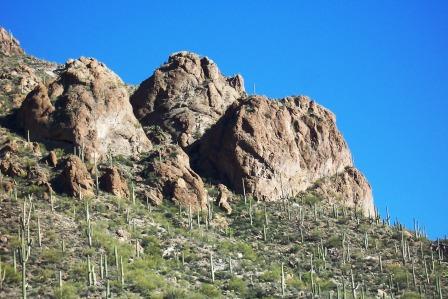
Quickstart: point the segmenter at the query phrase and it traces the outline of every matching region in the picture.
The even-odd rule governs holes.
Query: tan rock
[[[15,154],[9,154],[0,160],[0,171],[4,174],[10,177],[25,177],[27,176],[27,172],[24,166],[20,163],[21,159]]]
[[[355,207],[362,210],[364,214],[374,216],[375,212],[371,188],[366,179],[360,171],[353,167],[348,166],[342,172],[330,177],[326,177],[320,180],[312,187],[310,189],[329,202],[338,202],[350,207]]]
[[[149,158],[149,162],[144,172],[146,180],[152,191],[146,194],[154,197],[152,201],[157,202],[161,202],[164,198],[169,199],[180,205],[187,207],[191,206],[194,210],[206,207],[207,193],[202,180],[190,167],[189,159],[185,152],[178,146],[174,145],[168,145],[153,154]]]
[[[116,232],[116,236],[117,236],[119,241],[124,242],[128,241],[130,237],[129,231],[128,233],[126,230],[122,229],[118,229]]]
[[[319,179],[344,172],[347,166],[352,166],[351,154],[343,137],[336,127],[334,115],[328,110],[306,97],[290,97],[280,100],[270,100],[264,97],[256,96],[233,103],[216,125],[209,130],[200,141],[191,147],[189,152],[195,169],[202,175],[220,180],[237,192],[243,193],[243,179],[247,193],[256,195],[264,200],[273,201],[288,195],[295,195],[311,186]],[[360,200],[369,201],[370,186],[360,181],[361,186],[358,194],[368,196]]]
[[[49,163],[51,165],[49,166],[56,167],[58,163],[58,159],[56,153],[54,151],[50,151],[49,153],[48,160]]]
[[[58,142],[63,146],[72,150],[74,146],[84,149],[86,159],[93,160],[95,155],[101,159],[106,157],[108,153],[125,156],[136,155],[150,149],[151,145],[134,115],[130,104],[127,89],[122,80],[103,64],[91,58],[81,58],[77,60],[67,62],[64,68],[54,82],[50,84],[48,90],[42,83],[27,96],[18,113],[18,122],[21,127],[29,131],[33,139],[49,140]]]
[[[8,56],[18,55],[22,55],[25,53],[24,52],[20,46],[20,45],[19,41],[15,38],[13,37],[12,33],[8,32],[4,28],[0,27],[0,52]]]
[[[218,206],[221,208],[229,215],[231,214],[232,210],[231,206],[229,202],[229,199],[231,195],[230,191],[227,188],[227,187],[222,184],[218,184],[218,189],[219,193],[217,199]]]
[[[32,142],[31,145],[32,150],[34,155],[39,157],[40,155],[41,157],[41,152],[39,143],[35,142]]]
[[[49,178],[49,174],[45,169],[41,167],[37,164],[38,165],[31,166],[28,171],[27,176],[27,178],[31,181],[33,181],[36,185],[40,186],[44,185],[48,185]]]
[[[54,187],[58,189],[61,192],[68,194],[68,195],[78,197],[80,193],[85,197],[89,197],[94,195],[93,188],[93,181],[85,165],[78,156],[70,155],[63,163],[62,167],[63,171],[56,180]]]
[[[225,77],[220,73],[216,64],[206,57],[201,57],[196,54],[187,52],[179,52],[170,56],[168,62],[157,69],[151,77],[143,82],[131,97],[131,102],[137,117],[143,125],[158,125],[172,134],[174,140],[178,142],[182,147],[186,147],[202,136],[205,131],[218,120],[228,107],[237,99],[245,95],[242,76],[238,75],[234,77]]]
[[[129,197],[129,190],[128,185],[126,181],[115,166],[111,168],[106,168],[103,174],[100,179],[100,188],[105,191],[119,197]]]

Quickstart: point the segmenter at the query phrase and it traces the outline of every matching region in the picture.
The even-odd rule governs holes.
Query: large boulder
[[[81,194],[83,196],[90,197],[94,195],[93,188],[94,184],[93,180],[84,163],[79,157],[74,155],[70,155],[70,156],[66,158],[61,166],[62,170],[61,174],[55,178],[53,185],[56,190],[57,191],[68,194],[68,195],[77,197]]]
[[[17,39],[13,37],[12,33],[7,31],[4,28],[0,27],[0,52],[5,55],[9,56],[18,55],[23,55],[24,53],[23,49],[20,47],[20,43]]]
[[[332,176],[323,178],[314,184],[309,190],[318,195],[322,198],[329,202],[333,202],[342,203],[349,207],[356,208],[362,211],[364,215],[368,215],[375,216],[375,210],[371,187],[362,173],[354,167],[347,166],[343,171]]]
[[[234,103],[216,125],[209,130],[203,137],[190,148],[194,169],[203,176],[218,179],[237,192],[243,193],[243,182],[247,193],[253,194],[264,200],[273,201],[288,195],[295,195],[311,186],[319,179],[345,172],[346,166],[352,166],[351,154],[343,137],[336,127],[334,114],[306,97],[290,97],[280,100],[272,100],[259,96],[254,96]],[[358,194],[368,196],[362,199],[351,198],[352,201],[359,200],[371,201],[366,192]]]
[[[29,131],[32,139],[38,139],[49,140],[67,148],[77,147],[83,149],[86,159],[105,158],[108,154],[128,156],[149,150],[151,145],[139,123],[133,114],[132,107],[129,102],[129,97],[127,89],[122,80],[103,64],[91,58],[81,58],[67,62],[57,79],[47,87],[43,84],[39,84],[26,98],[17,114],[19,125],[24,129]]]
[[[123,176],[116,167],[107,167],[104,172],[100,179],[100,188],[105,191],[119,197],[129,197],[129,190],[127,182]]]
[[[48,82],[56,77],[55,69],[59,68],[57,64],[41,60],[31,56],[25,55],[24,51],[20,48],[19,42],[13,37],[11,33],[0,27],[0,115],[7,115],[15,109],[20,107],[27,94],[35,88],[39,83]]]
[[[179,52],[170,56],[167,63],[158,68],[151,77],[144,81],[131,97],[131,102],[137,117],[143,125],[157,125],[168,131],[181,147],[186,147],[202,136],[204,132],[220,118],[227,108],[237,99],[245,95],[242,76],[238,75],[231,77],[224,77],[220,72],[216,64],[207,57],[201,57],[196,54],[187,52]]]
[[[218,192],[217,200],[216,200],[219,207],[222,209],[229,215],[231,214],[232,210],[230,203],[231,193],[227,188],[226,186],[222,184],[218,184],[217,188],[219,193]]]
[[[177,204],[187,207],[191,206],[193,210],[202,209],[206,209],[207,197],[207,192],[201,177],[190,168],[189,159],[187,155],[179,146],[173,145],[167,145],[150,155],[146,162],[147,164],[143,174],[146,179],[146,183],[150,187],[145,193],[153,203],[160,204],[164,198],[170,200]]]

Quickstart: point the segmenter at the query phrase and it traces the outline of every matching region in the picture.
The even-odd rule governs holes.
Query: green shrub
[[[329,248],[341,248],[342,246],[342,237],[337,235],[330,237],[326,243],[326,247]]]
[[[60,299],[74,299],[79,298],[78,294],[78,290],[76,286],[73,284],[68,283],[64,283],[61,290],[59,287],[58,287],[54,289],[54,294],[55,298]]]
[[[17,283],[21,281],[21,276],[20,271],[14,271],[14,267],[11,265],[6,264],[2,263],[2,270],[4,270],[5,276],[5,284],[13,284]]]
[[[260,280],[264,281],[265,282],[270,282],[279,281],[281,278],[281,267],[277,266],[273,266],[271,269],[271,270],[266,271],[262,274],[260,276]]]
[[[62,254],[61,248],[56,248],[58,249],[52,248],[46,248],[42,250],[41,256],[44,261],[49,264],[56,264],[60,263],[63,257],[63,252]]]
[[[205,283],[204,283],[201,285],[200,292],[208,298],[217,298],[221,297],[221,294],[219,289],[215,286],[211,284]]]
[[[134,289],[145,296],[149,296],[152,290],[166,287],[164,279],[159,275],[147,270],[143,268],[139,268],[137,269],[133,269],[126,271],[125,276],[127,282],[131,284]]]
[[[420,294],[413,292],[407,292],[405,293],[399,298],[404,299],[418,299],[423,298],[420,295]]]
[[[247,286],[246,282],[242,279],[241,278],[233,277],[234,278],[230,279],[228,286],[229,290],[231,290],[242,295],[246,294],[247,292]]]

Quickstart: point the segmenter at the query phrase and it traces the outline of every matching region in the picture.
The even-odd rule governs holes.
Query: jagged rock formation
[[[56,167],[58,163],[58,159],[56,153],[54,151],[50,151],[49,156],[48,154],[47,162],[48,162],[50,166],[55,167]]]
[[[79,157],[71,155],[66,159],[64,160],[61,166],[62,170],[61,174],[54,180],[53,185],[56,190],[62,193],[65,193],[71,196],[77,197],[81,194],[82,196],[89,197],[94,195],[93,188],[93,180],[86,167]]]
[[[243,180],[247,191],[269,202],[288,195],[294,195],[310,187],[316,180],[344,172],[347,166],[352,166],[351,154],[345,141],[335,124],[335,116],[328,110],[306,97],[290,97],[277,101],[258,96],[254,96],[234,103],[216,125],[212,128],[189,150],[194,159],[194,166],[201,175],[221,180],[237,192],[243,192]],[[367,210],[372,209],[370,187],[359,175],[352,179],[346,179],[344,183],[352,185],[357,191],[344,193],[348,197],[355,194],[363,198],[349,198],[348,200],[364,203]]]
[[[98,158],[103,158],[109,153],[126,156],[138,154],[151,148],[150,143],[132,112],[132,108],[129,102],[129,96],[126,88],[121,80],[103,64],[91,58],[81,58],[77,60],[68,61],[56,80],[47,87],[41,83],[27,96],[18,113],[18,122],[21,127],[29,131],[33,139],[45,139],[59,142],[67,147],[76,146],[82,148],[87,159],[93,159],[96,154]]]
[[[195,170],[203,176],[215,178],[237,192],[242,192],[244,180],[246,191],[265,200],[276,200],[283,196],[293,195],[310,188],[327,200],[339,199],[349,206],[358,205],[367,213],[374,213],[370,186],[360,172],[353,168],[350,152],[342,136],[336,127],[334,114],[305,97],[291,97],[276,101],[261,97],[246,97],[241,76],[225,78],[212,60],[193,53],[181,52],[171,55],[166,63],[156,70],[152,76],[141,84],[129,99],[129,93],[134,91],[133,87],[127,86],[103,64],[89,57],[70,61],[56,71],[57,66],[29,59],[5,30],[0,30],[3,51],[1,67],[12,65],[10,58],[21,59],[16,69],[4,72],[0,79],[0,86],[8,97],[13,99],[13,107],[22,104],[17,115],[18,125],[30,132],[31,140],[46,140],[57,146],[72,150],[74,146],[81,149],[87,160],[97,158],[106,158],[108,154],[131,156],[152,150],[148,137],[162,148],[162,161],[154,160],[147,170],[161,179],[150,183],[151,188],[145,190],[152,202],[160,204],[164,196],[182,204],[202,207],[206,200],[206,193],[200,176],[190,168],[190,157]],[[122,196],[128,195],[120,176],[111,170],[107,175],[109,192]],[[3,160],[4,171],[13,175],[23,174]],[[232,209],[227,201],[217,200],[218,204],[228,212]],[[190,156],[177,147],[173,143],[179,144]],[[36,156],[40,154],[38,147],[34,147]],[[23,96],[33,88],[22,103]],[[146,136],[140,124],[146,127]],[[53,156],[49,164],[55,165]]]
[[[226,186],[222,184],[218,184],[218,190],[217,205],[223,209],[226,213],[226,214],[230,215],[232,211],[231,204],[230,206],[229,200],[230,202],[231,193],[227,188]]]
[[[361,208],[364,214],[373,216],[375,214],[375,210],[371,188],[365,177],[360,171],[353,167],[347,166],[342,173],[339,173],[330,177],[325,177],[317,182],[314,186],[309,189],[313,191],[322,198],[330,202],[335,202],[344,203],[344,206]]]
[[[8,114],[14,108],[19,108],[25,97],[31,90],[35,88],[38,83],[48,81],[55,77],[56,64],[40,60],[31,56],[25,55],[24,51],[20,48],[19,42],[8,33],[5,29],[0,27],[0,115]]]
[[[168,62],[157,69],[151,77],[143,82],[130,99],[137,117],[143,125],[158,125],[172,134],[174,138],[182,147],[186,147],[202,136],[205,131],[218,120],[228,107],[237,99],[245,95],[242,76],[238,75],[234,77],[225,77],[220,73],[216,64],[206,57],[201,57],[194,53],[180,52],[170,56]]]
[[[20,43],[17,39],[13,37],[12,33],[8,32],[4,28],[0,27],[0,52],[5,55],[9,56],[18,55],[23,55],[24,53],[23,49],[20,47]]]
[[[129,197],[129,190],[127,182],[116,167],[107,167],[104,172],[100,179],[100,188],[105,191],[120,197]]]
[[[164,198],[169,199],[176,203],[187,207],[191,206],[193,210],[205,208],[207,200],[207,192],[201,177],[194,172],[190,167],[189,158],[185,152],[178,146],[174,145],[167,145],[151,155],[148,159],[148,164],[142,176],[146,178],[146,183],[151,187],[145,192],[152,203],[161,204]]]

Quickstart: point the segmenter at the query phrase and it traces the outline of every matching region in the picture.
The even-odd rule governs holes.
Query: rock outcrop
[[[83,149],[86,159],[93,159],[96,154],[98,158],[104,158],[109,153],[126,156],[134,155],[150,149],[151,145],[139,123],[133,114],[132,107],[129,102],[129,96],[126,88],[122,81],[102,63],[90,58],[82,58],[67,62],[57,79],[47,86],[40,84],[27,96],[18,113],[18,122],[21,127],[29,131],[32,139],[41,139],[56,142],[61,146],[71,149],[75,146]]]
[[[336,127],[334,114],[306,97],[290,97],[280,100],[270,100],[264,97],[254,96],[234,103],[226,112],[222,119],[204,135],[202,139],[190,148],[194,169],[203,176],[218,179],[236,191],[242,193],[244,182],[247,193],[251,193],[267,201],[273,201],[287,195],[294,195],[309,188],[316,180],[345,172],[346,166],[352,166],[351,154],[343,137]],[[364,181],[359,183],[359,190],[351,194],[347,192],[347,197],[357,194],[363,198],[350,198],[351,201],[371,201],[370,186]],[[347,184],[356,184],[356,179],[346,179]]]
[[[131,98],[131,102],[137,117],[143,125],[158,125],[172,134],[174,140],[184,148],[202,136],[204,132],[220,118],[230,104],[245,94],[242,77],[238,75],[231,77],[224,77],[214,62],[206,57],[201,57],[196,54],[185,52],[179,52],[170,56],[168,62],[157,69],[151,77],[143,82]]]
[[[167,145],[151,155],[148,159],[146,168],[142,174],[150,188],[145,193],[153,203],[161,204],[164,198],[170,199],[177,204],[187,207],[191,206],[193,210],[206,208],[207,196],[207,192],[201,177],[194,172],[190,167],[189,158],[185,152],[178,146],[174,145]]]
[[[71,155],[61,164],[62,170],[61,174],[56,178],[53,185],[58,192],[65,193],[68,195],[76,197],[80,195],[87,197],[94,196],[93,187],[94,185],[93,180],[86,167],[79,157]]]
[[[13,37],[12,33],[7,31],[4,28],[0,27],[0,52],[5,55],[9,56],[18,55],[23,55],[24,53],[23,49],[20,47],[20,43],[17,39]]]
[[[105,169],[104,168],[104,172],[100,179],[100,188],[105,191],[119,197],[129,197],[129,190],[127,182],[116,167],[109,167]]]
[[[229,203],[231,195],[230,191],[228,190],[226,186],[222,184],[218,184],[218,192],[217,203],[219,207],[223,209],[226,213],[226,214],[230,215],[232,211],[232,209],[230,203]]]
[[[55,151],[50,151],[48,156],[47,158],[47,162],[48,162],[50,166],[55,167],[56,167],[58,163],[58,159],[56,154]]]
[[[364,215],[368,215],[375,216],[375,210],[371,188],[365,177],[360,171],[353,167],[347,166],[343,172],[332,176],[323,178],[309,189],[313,192],[329,202],[335,202],[342,203],[346,206],[359,209],[363,211]]]

